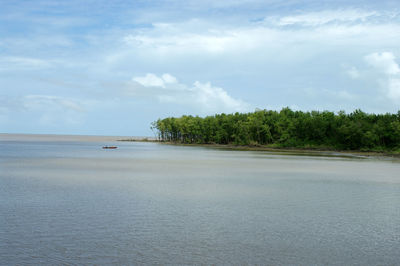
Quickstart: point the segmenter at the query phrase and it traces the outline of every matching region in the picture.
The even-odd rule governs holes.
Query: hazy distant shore
[[[138,141],[146,139],[150,139],[147,137],[137,136],[110,136],[88,135],[75,135],[41,134],[28,134],[0,133],[0,141],[100,141],[98,142],[105,141],[116,141],[120,140],[127,139],[131,141]]]

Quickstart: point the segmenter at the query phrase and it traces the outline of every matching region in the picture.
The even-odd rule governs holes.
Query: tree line
[[[154,121],[151,128],[155,131],[159,140],[163,141],[185,143],[210,144],[255,145],[264,145],[275,147],[320,148],[347,150],[376,150],[387,151],[400,150],[400,111],[396,114],[368,114],[358,109],[347,115],[343,110],[337,113],[326,111],[321,112],[317,111],[306,112],[294,111],[289,108],[284,108],[280,111],[260,110],[249,113],[220,114],[204,117],[185,115],[178,118],[170,117]]]

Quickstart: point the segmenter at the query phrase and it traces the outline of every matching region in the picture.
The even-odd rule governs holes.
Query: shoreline
[[[122,139],[117,141],[146,142],[150,142],[168,145],[180,146],[199,147],[219,149],[224,150],[247,151],[262,151],[279,153],[283,153],[291,155],[306,155],[323,156],[346,157],[360,157],[358,158],[366,157],[364,158],[373,157],[386,157],[400,159],[400,153],[396,153],[385,151],[381,152],[373,151],[347,150],[340,150],[317,148],[276,147],[266,146],[239,145],[227,144],[210,144],[182,143],[156,140],[156,139],[145,138],[143,139]]]
[[[104,142],[117,141],[123,139],[142,140],[146,139],[150,139],[149,137],[137,136],[139,137],[123,136],[119,136],[97,135],[80,135],[74,134],[76,135],[66,134],[39,134],[17,133],[0,133],[0,141],[62,141],[66,142],[81,141],[91,141]]]
[[[328,148],[317,148],[281,147],[262,145],[245,145],[223,144],[201,144],[191,143],[193,144],[168,141],[162,141],[158,140],[154,137],[144,136],[111,136],[89,135],[75,135],[41,134],[5,133],[0,133],[0,141],[17,141],[21,140],[28,141],[92,141],[108,142],[110,141],[127,142],[148,142],[157,143],[165,145],[200,147],[225,150],[244,151],[260,151],[278,153],[290,155],[330,156],[335,157],[353,157],[364,158],[379,157],[400,159],[400,152],[380,151],[341,150],[337,150]]]

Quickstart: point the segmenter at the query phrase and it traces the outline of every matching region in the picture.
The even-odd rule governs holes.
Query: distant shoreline
[[[130,136],[115,136],[93,135],[77,135],[55,134],[35,134],[13,133],[0,133],[0,141],[88,141],[109,142],[118,141],[122,139],[128,139],[134,141],[134,140],[139,141],[145,139],[150,139],[152,138],[141,136],[134,137]]]
[[[170,142],[162,141],[152,138],[146,139],[122,139],[117,141],[148,142],[152,142],[166,145],[185,146],[200,147],[213,148],[225,150],[246,151],[263,151],[279,153],[298,155],[306,155],[344,157],[383,157],[400,158],[400,153],[380,152],[369,151],[347,150],[319,149],[297,148],[289,147],[279,148],[281,147],[259,146],[243,145],[221,144],[191,144],[175,142]]]
[[[72,135],[50,134],[42,134],[0,133],[0,141],[79,141],[113,142],[151,142],[165,145],[186,146],[212,148],[224,150],[245,151],[262,151],[286,154],[291,155],[300,155],[346,157],[386,157],[400,159],[400,153],[368,151],[348,150],[341,150],[310,148],[273,147],[269,146],[261,145],[256,146],[246,145],[218,144],[190,144],[175,142],[160,141],[153,137],[139,136],[110,136],[88,135]]]

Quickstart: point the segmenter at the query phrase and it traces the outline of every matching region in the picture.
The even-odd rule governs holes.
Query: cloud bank
[[[375,17],[380,17],[383,15],[378,12],[374,11],[367,11],[359,9],[341,9],[337,10],[325,10],[317,12],[310,12],[297,15],[286,16],[279,18],[275,19],[267,17],[265,21],[270,21],[274,23],[279,26],[287,26],[291,25],[306,26],[320,26],[331,23],[345,23],[364,22]]]
[[[129,46],[144,50],[148,49],[165,56],[172,56],[176,54],[193,53],[217,54],[253,51],[264,49],[283,50],[289,46],[306,44],[312,46],[330,47],[334,45],[358,45],[362,43],[370,45],[378,41],[391,42],[400,39],[396,34],[400,34],[400,26],[389,18],[396,18],[400,15],[394,11],[390,13],[364,10],[360,9],[339,9],[337,10],[324,10],[317,12],[304,12],[298,15],[280,16],[268,16],[260,22],[246,23],[239,25],[220,25],[197,19],[193,19],[185,22],[155,23],[149,28],[136,30],[124,36],[122,41]]]
[[[373,53],[365,56],[365,60],[368,65],[372,67],[379,72],[383,74],[383,84],[385,91],[387,97],[391,100],[397,103],[400,103],[400,69],[399,65],[396,61],[396,58],[394,54],[390,52],[383,52],[379,53]]]
[[[244,112],[250,110],[250,104],[247,103],[239,99],[236,99],[229,95],[227,91],[220,87],[212,86],[210,82],[204,83],[196,81],[190,86],[178,82],[178,78],[166,73],[159,76],[152,73],[148,73],[144,76],[139,76],[131,78],[133,82],[140,86],[130,86],[130,92],[137,94],[141,91],[143,96],[143,91],[147,91],[151,87],[150,96],[157,98],[160,103],[170,103],[187,106],[198,110],[203,114],[213,114],[217,112]]]
[[[387,75],[395,75],[400,74],[400,70],[399,66],[395,60],[395,57],[393,53],[389,52],[383,52],[381,53],[373,53],[366,56],[365,57],[365,61],[371,66],[375,68],[383,73]]]

